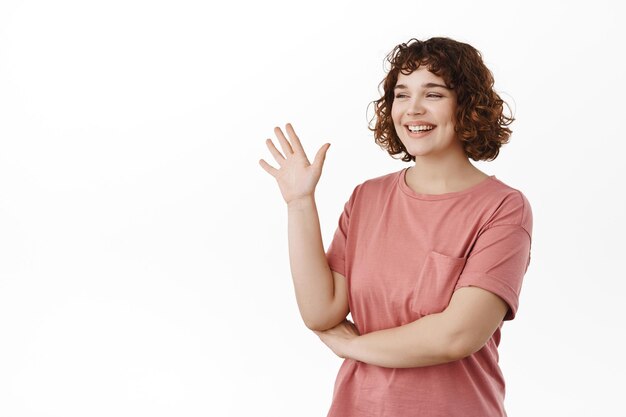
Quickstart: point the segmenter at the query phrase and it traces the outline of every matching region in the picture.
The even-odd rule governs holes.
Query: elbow
[[[322,322],[324,321],[319,318],[321,317],[306,317],[302,316],[303,321],[305,325],[309,330],[316,331],[322,331],[326,330],[325,324]]]
[[[341,323],[346,319],[347,313],[339,316],[335,315],[320,316],[313,320],[310,318],[304,321],[307,328],[311,330],[320,332],[325,331],[331,329],[335,327]]]
[[[345,320],[348,313],[343,311],[339,312],[330,308],[321,310],[326,314],[319,314],[305,318],[303,317],[306,327],[311,330],[321,332],[335,327],[341,323]]]
[[[472,354],[471,350],[464,346],[459,344],[460,345],[453,345],[449,348],[447,353],[449,361],[451,362],[453,361],[460,360]]]
[[[314,322],[305,320],[304,322],[306,327],[310,330],[315,331],[323,331],[326,330],[321,327],[324,327],[319,325],[321,324]]]
[[[307,328],[313,331],[317,331],[321,332],[332,328],[336,326],[336,324],[334,325],[330,325],[327,323],[322,322],[318,321],[305,321],[305,324]]]
[[[459,360],[467,357],[471,355],[481,349],[484,345],[484,343],[479,344],[476,341],[462,335],[457,335],[454,337],[452,337],[448,345],[447,353],[451,361]]]

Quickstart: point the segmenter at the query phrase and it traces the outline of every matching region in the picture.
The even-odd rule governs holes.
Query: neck
[[[458,191],[480,182],[488,176],[470,163],[468,159],[464,159],[463,163],[447,164],[431,160],[422,160],[416,157],[416,162],[414,166],[410,167],[406,173],[406,180],[407,184],[416,191],[427,194],[439,194]]]

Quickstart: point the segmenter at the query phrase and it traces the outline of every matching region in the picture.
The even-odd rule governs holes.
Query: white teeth
[[[420,125],[418,126],[408,126],[408,129],[413,132],[415,132],[431,130],[435,127],[433,126]]]

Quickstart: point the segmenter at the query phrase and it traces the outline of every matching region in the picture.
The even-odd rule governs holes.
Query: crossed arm
[[[505,301],[493,293],[478,287],[462,287],[455,291],[448,306],[443,312],[426,316],[402,326],[373,332],[360,336],[351,323],[345,321],[331,329],[323,331],[314,331],[339,357],[352,359],[381,367],[398,368],[420,367],[445,363],[461,359],[481,349],[499,326],[509,308]]]

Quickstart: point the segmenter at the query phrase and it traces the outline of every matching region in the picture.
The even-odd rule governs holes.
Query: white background
[[[510,416],[623,416],[624,342],[617,337],[623,332],[625,221],[623,108],[624,104],[623,17],[611,2],[363,2],[318,2],[93,1],[1,1],[0,6],[0,416],[325,416],[330,404],[334,381],[341,362],[301,321],[295,300],[287,253],[287,210],[274,180],[257,163],[262,158],[276,166],[264,142],[276,127],[292,122],[311,158],[326,141],[332,143],[316,193],[325,246],[329,244],[345,201],[356,184],[410,165],[390,157],[374,143],[368,125],[367,103],[379,97],[378,84],[385,76],[384,57],[397,43],[444,35],[476,46],[495,75],[497,90],[515,111],[514,135],[494,162],[475,163],[481,170],[524,192],[532,206],[534,217],[532,260],[526,275],[517,319],[504,325],[500,363],[507,381],[506,407]]]

